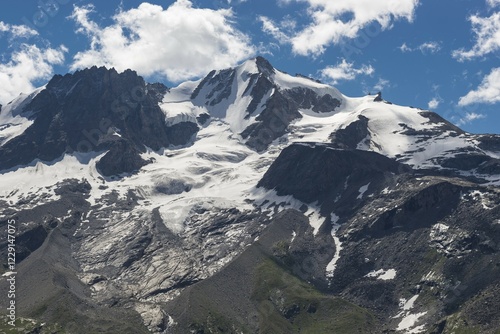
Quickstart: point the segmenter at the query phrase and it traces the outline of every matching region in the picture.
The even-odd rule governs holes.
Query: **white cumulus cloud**
[[[18,50],[12,53],[8,62],[4,63],[0,63],[0,104],[4,104],[9,102],[18,95],[23,92],[28,93],[35,89],[33,82],[40,80],[45,80],[50,78],[53,74],[53,66],[64,63],[64,54],[68,51],[63,45],[56,49],[52,48],[40,48],[35,45],[22,44]]]
[[[288,35],[282,31],[282,30],[274,21],[269,18],[264,16],[260,16],[258,21],[261,21],[262,25],[262,30],[266,33],[270,35],[274,38],[279,42],[283,44],[289,42],[290,39]]]
[[[487,2],[490,7],[494,7],[498,5],[500,5],[500,0],[487,0]]]
[[[469,16],[469,20],[472,25],[472,30],[475,35],[475,44],[470,50],[460,49],[452,52],[452,56],[460,61],[468,60],[479,57],[482,57],[486,55],[500,50],[500,12],[496,12],[489,17],[480,17],[476,15]]]
[[[364,65],[359,68],[354,68],[354,63],[348,62],[343,58],[341,62],[334,66],[329,66],[321,70],[321,77],[333,84],[338,84],[339,81],[347,81],[354,80],[357,76],[362,75],[372,75],[375,70],[371,65]]]
[[[88,17],[93,11],[93,6],[75,7],[71,17],[78,25],[77,32],[85,34],[90,38],[90,48],[76,54],[70,68],[74,70],[95,65],[113,67],[120,71],[130,68],[145,76],[159,75],[176,82],[204,75],[210,70],[229,67],[254,55],[256,51],[249,37],[234,27],[234,15],[231,9],[213,9],[194,8],[190,0],[178,0],[166,9],[159,6],[143,2],[139,7],[117,13],[113,18],[113,24],[102,28]]]
[[[433,109],[437,109],[439,107],[441,100],[437,98],[432,98],[428,103],[428,108],[432,110]]]
[[[317,56],[323,53],[328,45],[337,44],[346,38],[356,38],[361,32],[365,28],[374,23],[378,23],[383,30],[392,28],[393,24],[396,20],[403,20],[412,21],[414,16],[414,12],[420,0],[359,0],[355,1],[349,0],[280,0],[279,3],[283,5],[289,4],[293,1],[298,2],[304,2],[308,5],[307,14],[311,21],[309,25],[299,29],[289,36],[288,42],[291,43],[294,53],[302,55],[312,55]],[[276,32],[272,32],[272,36],[279,36]],[[264,25],[263,30],[267,31]]]
[[[27,38],[38,35],[38,32],[25,25],[14,25],[6,23],[2,21],[0,21],[0,33],[8,33],[10,34],[10,38]]]
[[[492,69],[492,70],[489,74],[484,77],[482,82],[477,89],[469,92],[464,96],[459,99],[459,105],[463,106],[472,104],[477,103],[494,104],[500,102],[500,67]]]
[[[487,117],[485,116],[487,115],[478,113],[472,112],[467,112],[464,117],[460,118],[457,122],[457,125],[460,126],[470,123],[475,120],[479,119],[483,119]]]

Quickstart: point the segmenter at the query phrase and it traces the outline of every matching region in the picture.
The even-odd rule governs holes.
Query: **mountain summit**
[[[147,163],[141,159],[139,154],[149,148],[156,150],[171,144],[185,144],[197,130],[197,126],[190,124],[182,124],[172,127],[166,125],[164,115],[157,104],[168,89],[161,85],[149,85],[133,71],[129,70],[119,74],[113,69],[94,67],[63,76],[57,75],[43,88],[28,96],[21,96],[3,109],[1,118],[8,121],[6,129],[19,127],[22,131],[26,123],[30,124],[24,132],[5,138],[0,149],[0,168],[6,169],[30,163],[36,159],[51,161],[60,157],[64,153],[78,152],[82,153],[108,151],[102,159],[101,171],[105,176],[113,173],[133,172]],[[18,123],[12,122],[17,118]]]
[[[340,108],[344,97],[335,88],[320,84],[312,80],[301,77],[293,77],[274,69],[268,61],[261,56],[247,61],[236,68],[210,72],[203,80],[194,86],[190,83],[181,85],[165,97],[163,108],[168,115],[173,114],[171,109],[188,114],[193,113],[193,106],[205,109],[213,117],[225,119],[230,125],[233,132],[241,136],[246,144],[260,152],[264,150],[276,139],[284,135],[292,121],[302,118],[301,109],[310,111],[318,114],[332,112]],[[183,104],[184,112],[177,109],[181,102],[188,102]]]
[[[16,239],[18,316],[33,320],[24,324],[26,332],[187,333],[450,333],[454,331],[494,332],[500,325],[498,290],[500,286],[500,136],[468,134],[433,112],[389,103],[380,94],[353,98],[344,95],[335,88],[302,76],[292,76],[276,69],[265,59],[257,56],[234,68],[211,71],[206,77],[171,88],[146,82],[134,72],[95,67],[58,77],[28,95],[22,95],[0,110],[0,226],[16,220],[18,228]],[[0,284],[0,293],[7,293],[8,285]],[[7,259],[7,247],[1,247],[2,258]],[[7,245],[6,235],[0,235],[0,244]]]

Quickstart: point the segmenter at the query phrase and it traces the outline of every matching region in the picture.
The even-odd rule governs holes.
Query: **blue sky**
[[[263,55],[277,68],[292,74],[299,73],[313,77],[335,86],[348,96],[359,96],[382,91],[385,99],[401,105],[409,105],[435,111],[466,130],[475,133],[500,133],[500,0],[245,0],[203,0],[151,1],[27,0],[0,4],[0,103],[5,104],[20,93],[44,84],[56,73],[62,74],[93,65],[103,65],[121,70],[134,68],[149,81],[162,81],[171,87],[184,80],[200,78],[211,70],[233,66],[255,55]]]

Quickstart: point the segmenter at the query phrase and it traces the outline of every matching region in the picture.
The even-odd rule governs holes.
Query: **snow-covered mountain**
[[[354,98],[345,96],[335,88],[303,76],[292,76],[273,68],[267,60],[259,56],[234,68],[212,71],[204,79],[169,89],[161,84],[148,84],[133,71],[120,72],[96,67],[53,78],[47,85],[28,95],[22,95],[0,110],[0,220],[4,226],[13,216],[19,224],[18,267],[20,314],[76,333],[85,321],[99,319],[91,330],[114,333],[177,332],[269,332],[268,323],[280,320],[283,334],[296,331],[294,323],[309,329],[311,317],[318,316],[341,301],[349,311],[338,319],[364,319],[358,331],[370,333],[386,330],[413,333],[450,328],[466,318],[454,306],[474,307],[478,293],[492,295],[498,286],[499,216],[500,136],[468,134],[431,111],[395,105],[382,99],[381,94]],[[280,272],[303,297],[308,283],[339,300],[314,294],[304,301],[282,287],[269,286],[269,292],[255,291],[264,264],[270,259],[279,266],[267,269]],[[483,273],[489,280],[475,280],[456,268],[461,263],[465,269]],[[500,318],[497,312],[492,323],[482,323],[479,316],[466,319],[487,331]],[[463,286],[458,297],[449,302],[450,285],[459,280]],[[61,311],[61,302],[73,306],[74,314]],[[249,284],[240,294],[237,285]],[[340,324],[325,324],[326,331]],[[234,309],[233,300],[245,306]],[[268,312],[257,311],[264,303]],[[418,260],[426,265],[409,265]],[[221,303],[203,302],[208,298]]]
[[[240,141],[260,152],[268,148],[272,143],[305,141],[327,143],[333,142],[337,147],[373,151],[418,168],[445,168],[458,169],[469,174],[481,173],[487,164],[488,170],[482,174],[491,175],[491,165],[498,166],[498,161],[490,161],[499,157],[500,145],[494,137],[468,134],[430,111],[394,105],[381,99],[381,95],[350,98],[343,95],[335,88],[301,76],[294,77],[273,68],[265,59],[259,57],[244,63],[236,68],[212,72],[200,82],[189,82],[171,90],[165,97],[161,106],[167,117],[169,124],[187,120],[194,120],[202,115],[225,121]],[[498,175],[498,167],[493,167]]]

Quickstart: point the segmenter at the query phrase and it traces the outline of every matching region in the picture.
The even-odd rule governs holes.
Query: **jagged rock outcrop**
[[[131,162],[130,167],[118,162],[113,166],[103,167],[111,162],[110,155],[101,164],[101,170],[106,170],[105,175],[131,172],[141,167],[145,163],[138,154],[149,148],[155,150],[172,145],[186,145],[198,129],[196,124],[186,122],[170,127],[166,126],[164,114],[158,105],[168,88],[160,84],[148,85],[136,72],[129,70],[119,73],[112,69],[94,67],[63,76],[57,74],[47,85],[21,112],[34,120],[33,124],[22,134],[0,147],[0,170],[28,164],[34,160],[51,161],[58,158],[65,153],[116,150],[116,143],[111,139],[120,139]]]
[[[137,171],[144,166],[149,162],[140,157],[140,151],[138,151],[136,147],[132,146],[129,142],[122,140],[116,140],[110,147],[108,152],[97,162],[96,166],[101,175],[108,176],[118,175],[124,173],[132,173]]]
[[[288,126],[293,120],[302,117],[298,110],[297,105],[284,97],[281,93],[277,92],[267,101],[265,108],[256,119],[257,122],[252,124],[242,132],[241,136],[247,140],[247,145],[259,151],[266,149],[275,139],[285,134]]]
[[[360,193],[364,196],[384,188],[392,175],[411,171],[411,168],[376,153],[358,150],[341,150],[330,144],[304,143],[295,143],[284,149],[259,182],[257,186],[276,190],[277,194],[282,196],[291,195],[305,203],[316,203],[324,209],[325,214],[329,214],[334,204],[341,199],[345,205],[349,202],[354,203],[361,198]]]
[[[358,120],[353,122],[343,129],[340,129],[330,135],[330,139],[333,145],[333,147],[341,149],[357,149],[358,145],[365,140],[369,141],[368,120],[369,119],[362,115],[358,116]]]

